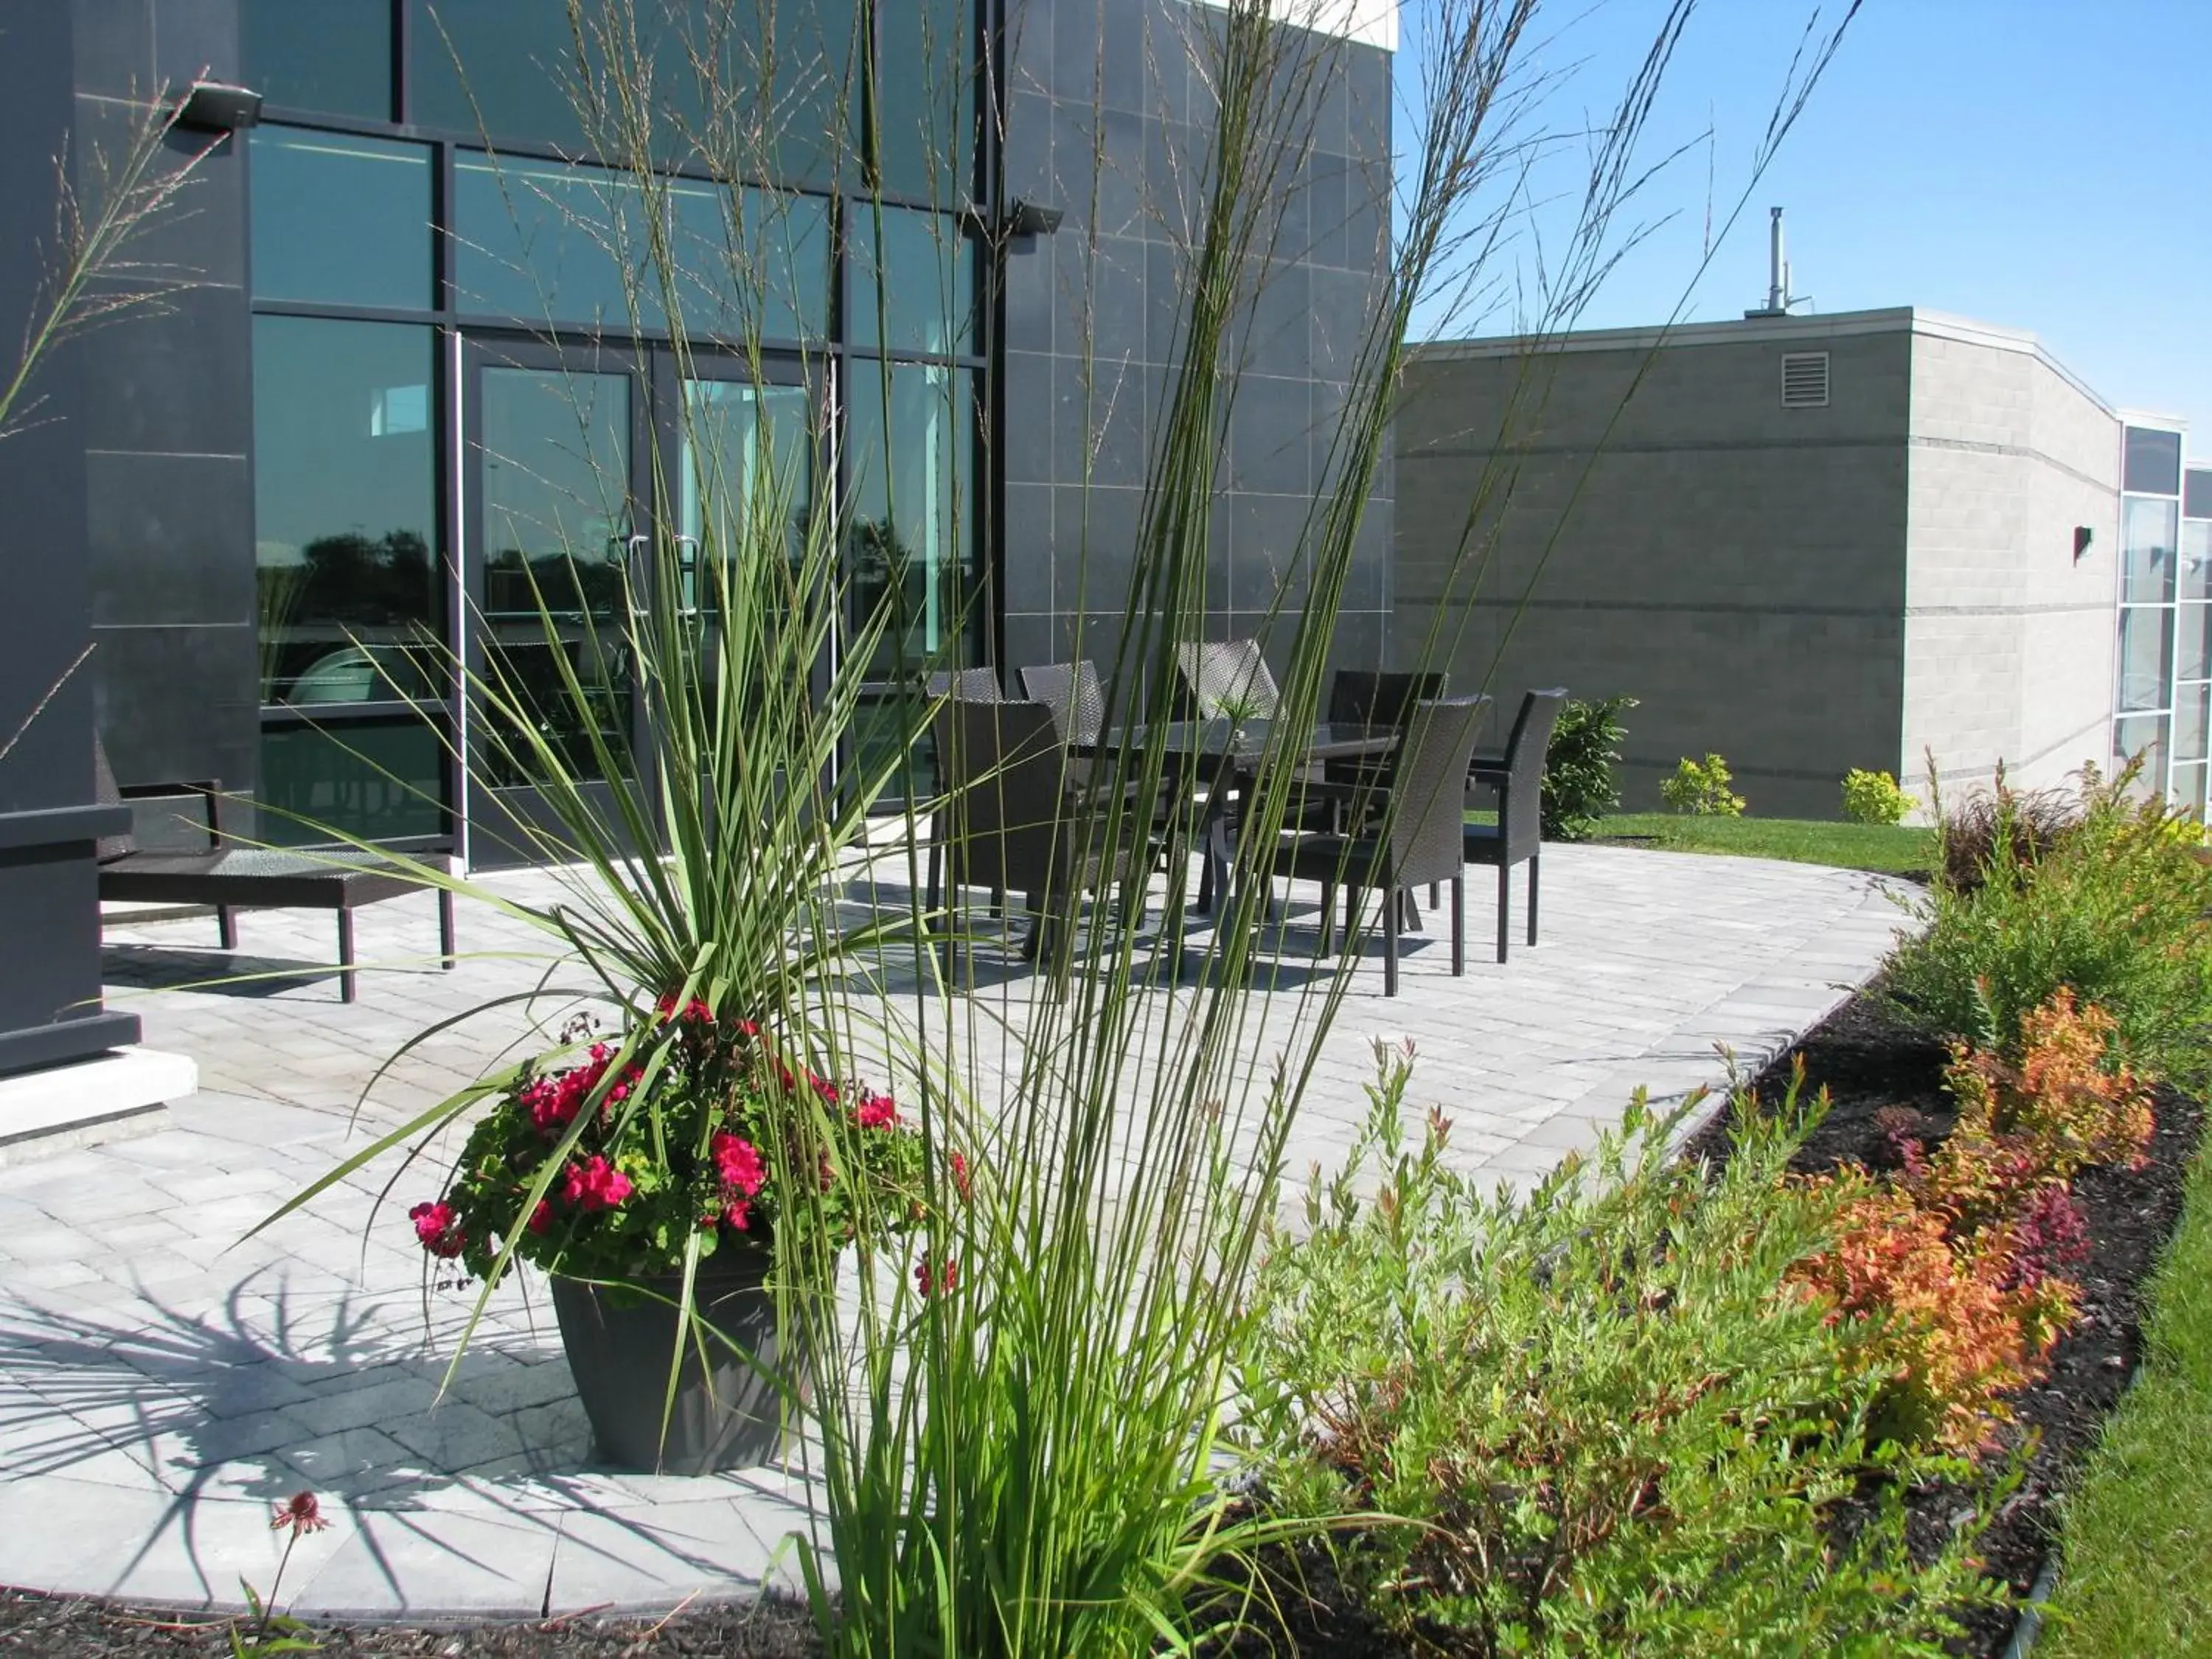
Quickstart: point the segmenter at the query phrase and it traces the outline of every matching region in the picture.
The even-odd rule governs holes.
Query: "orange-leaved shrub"
[[[1858,1170],[1815,1179],[1840,1188],[1846,1198],[1833,1243],[1799,1267],[1797,1280],[1832,1303],[1831,1316],[1892,1377],[1882,1402],[1883,1430],[1894,1437],[1965,1451],[1986,1443],[2009,1414],[2005,1397],[2040,1376],[2050,1350],[2077,1314],[2081,1291],[2068,1273],[2087,1256],[2087,1228],[2069,1183],[2082,1168],[2142,1162],[2154,1124],[2142,1082],[2112,1058],[2114,1021],[2063,988],[2023,1019],[2019,1064],[1960,1043],[1947,1076],[1960,1112],[1952,1133],[1930,1153],[1917,1139],[1899,1136],[1903,1171],[1886,1186]]]

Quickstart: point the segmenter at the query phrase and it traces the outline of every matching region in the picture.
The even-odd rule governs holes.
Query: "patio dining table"
[[[1180,787],[1201,793],[1203,804],[1201,844],[1216,910],[1228,910],[1232,866],[1229,836],[1231,803],[1250,793],[1263,765],[1274,761],[1298,770],[1325,761],[1375,757],[1389,753],[1399,737],[1395,727],[1325,723],[1294,730],[1288,742],[1279,738],[1274,720],[1212,719],[1116,726],[1073,745],[1075,755],[1099,760],[1144,747],[1157,738],[1180,779]]]

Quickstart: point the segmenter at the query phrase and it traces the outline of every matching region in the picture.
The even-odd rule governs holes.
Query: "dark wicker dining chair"
[[[1068,785],[1066,750],[1047,704],[1033,702],[986,703],[949,700],[938,711],[937,731],[949,786],[940,843],[951,908],[958,911],[958,892],[974,886],[1023,892],[1034,924],[1024,953],[1060,977],[1055,950],[1063,929],[1073,927],[1084,892],[1144,878],[1153,844],[1144,831],[1108,856],[1100,808],[1087,791]],[[959,927],[951,929],[951,949],[957,951]]]
[[[1468,775],[1468,804],[1479,805],[1478,792],[1494,792],[1498,817],[1492,825],[1466,823],[1463,832],[1463,857],[1467,863],[1495,866],[1498,871],[1497,961],[1507,961],[1510,937],[1510,872],[1513,865],[1525,861],[1528,866],[1527,944],[1534,947],[1538,939],[1541,837],[1540,800],[1541,779],[1549,742],[1568,695],[1563,687],[1526,693],[1502,755],[1472,760]]]
[[[1277,854],[1273,872],[1322,884],[1322,917],[1317,956],[1332,948],[1334,889],[1345,886],[1346,935],[1355,930],[1363,892],[1383,893],[1384,989],[1387,997],[1397,994],[1402,889],[1431,882],[1451,884],[1451,972],[1463,975],[1465,960],[1463,863],[1460,834],[1468,769],[1485,710],[1484,699],[1474,697],[1416,703],[1388,761],[1387,811],[1366,830],[1351,834],[1322,833],[1301,836]]]
[[[1249,719],[1273,719],[1279,712],[1280,698],[1277,684],[1255,640],[1210,642],[1187,641],[1177,645],[1177,666],[1196,715],[1202,720],[1218,719],[1231,712]]]
[[[1025,698],[1048,705],[1054,712],[1056,724],[1066,740],[1079,744],[1095,743],[1102,734],[1106,711],[1103,685],[1094,662],[1087,659],[1074,662],[1025,666],[1018,671]]]

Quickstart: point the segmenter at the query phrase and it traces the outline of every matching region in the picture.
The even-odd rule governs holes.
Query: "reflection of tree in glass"
[[[301,619],[367,623],[412,623],[437,615],[435,574],[428,544],[419,532],[402,528],[374,538],[355,532],[317,538],[301,550],[306,590],[295,603]]]

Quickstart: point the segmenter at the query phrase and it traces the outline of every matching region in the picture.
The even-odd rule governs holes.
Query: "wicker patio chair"
[[[1507,961],[1510,939],[1510,874],[1512,866],[1525,861],[1528,866],[1527,943],[1533,947],[1538,941],[1540,858],[1540,788],[1547,746],[1568,695],[1564,688],[1555,688],[1526,693],[1503,753],[1474,758],[1468,770],[1468,804],[1480,805],[1479,791],[1494,794],[1498,817],[1494,824],[1466,823],[1463,830],[1463,857],[1466,863],[1495,866],[1498,871],[1497,961]]]
[[[1383,893],[1385,995],[1396,995],[1402,908],[1398,898],[1403,889],[1431,882],[1451,884],[1451,972],[1464,973],[1464,878],[1460,831],[1468,763],[1484,713],[1481,698],[1418,702],[1388,761],[1387,815],[1366,830],[1349,834],[1322,833],[1301,836],[1279,851],[1274,872],[1322,884],[1322,920],[1317,956],[1332,949],[1334,889],[1345,886],[1346,934],[1355,928],[1363,892]]]

